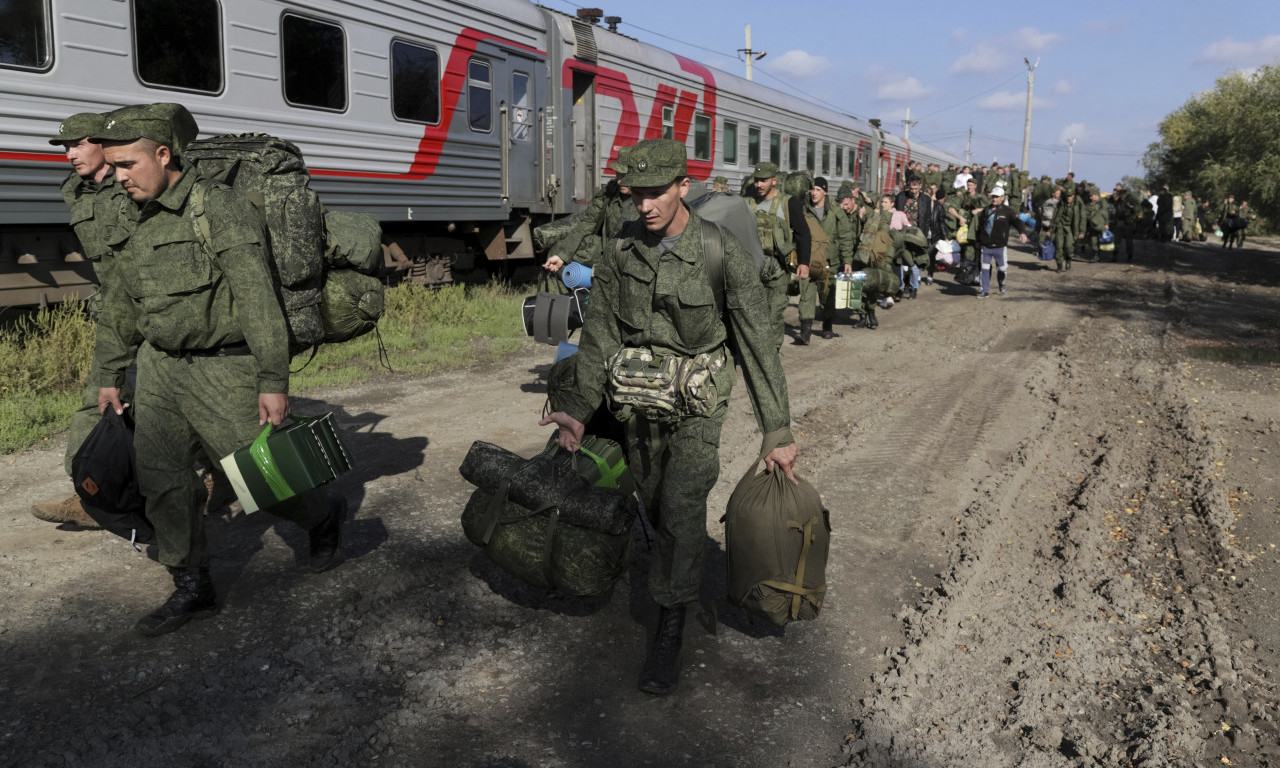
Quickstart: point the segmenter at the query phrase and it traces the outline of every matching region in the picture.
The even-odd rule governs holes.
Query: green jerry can
[[[293,423],[276,428],[268,424],[251,444],[221,459],[221,465],[247,514],[270,507],[279,502],[332,481],[351,468],[349,453],[332,419],[332,412],[318,417],[291,416]]]

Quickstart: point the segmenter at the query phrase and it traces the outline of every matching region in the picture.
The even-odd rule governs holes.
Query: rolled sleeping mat
[[[561,272],[561,281],[569,288],[590,288],[592,281],[592,268],[577,262],[569,262],[562,267]]]

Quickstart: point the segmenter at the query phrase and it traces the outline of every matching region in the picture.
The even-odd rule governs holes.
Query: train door
[[[573,103],[571,120],[573,135],[573,176],[572,199],[586,204],[594,194],[596,172],[595,165],[597,133],[595,117],[595,79],[593,75],[575,70],[573,74]]]
[[[502,106],[504,124],[503,139],[506,186],[505,195],[516,205],[526,206],[541,199],[542,158],[539,153],[538,117],[542,101],[538,89],[546,79],[537,72],[541,64],[533,59],[513,54],[507,58],[506,77],[509,97]]]

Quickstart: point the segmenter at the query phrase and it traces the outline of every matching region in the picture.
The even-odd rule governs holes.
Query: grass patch
[[[434,290],[406,284],[386,290],[385,311],[378,328],[394,374],[379,366],[378,338],[374,333],[340,344],[322,346],[313,360],[301,371],[291,376],[291,393],[302,394],[312,390],[353,385],[391,376],[418,375],[465,368],[498,360],[520,350],[524,338],[520,309],[523,297],[507,285],[494,283],[474,286],[452,286]],[[80,401],[80,392],[89,372],[96,332],[80,301],[71,301],[21,316],[0,331],[0,453],[6,454],[25,449],[66,429]],[[306,354],[294,359],[294,369],[304,364]]]

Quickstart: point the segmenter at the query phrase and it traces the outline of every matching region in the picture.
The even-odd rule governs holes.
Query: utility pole
[[[750,82],[753,78],[753,61],[761,59],[767,55],[767,51],[754,51],[751,46],[752,45],[751,34],[751,24],[745,25],[745,43],[746,47],[743,49],[737,49],[739,53],[745,54],[745,77]]]
[[[971,125],[969,128],[968,140],[966,145],[965,160],[965,164],[968,165],[971,163],[971,150],[973,130]]]
[[[1072,172],[1074,146],[1077,140],[1075,137],[1074,137],[1067,140],[1069,150],[1068,173]]]
[[[904,125],[904,140],[909,141],[909,136],[910,128],[918,123],[918,121],[910,121],[910,107],[907,107],[906,112],[905,119],[901,121]]]
[[[1028,82],[1024,131],[1024,137],[1020,168],[1025,171],[1028,167],[1033,95],[1035,70],[1039,63],[1039,57],[1035,64],[1031,64],[1028,59],[1024,57],[1024,62],[1028,69]]]

